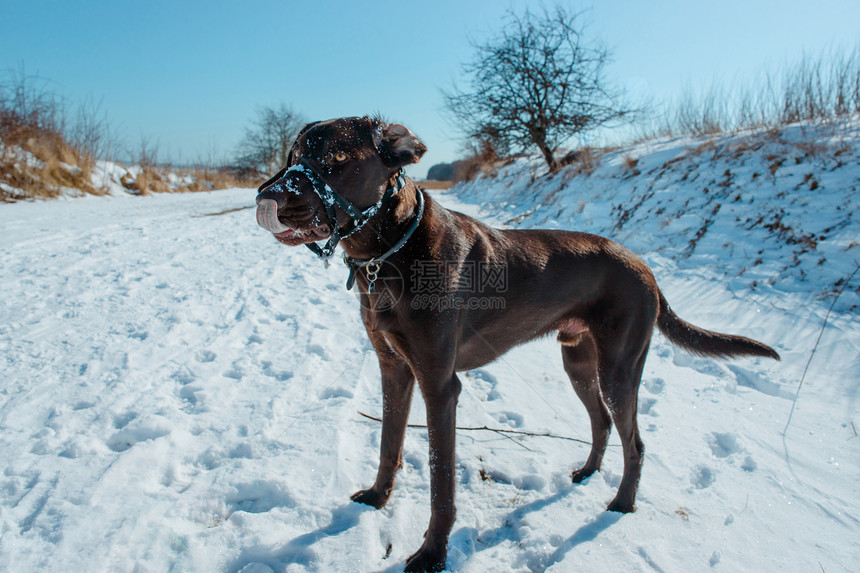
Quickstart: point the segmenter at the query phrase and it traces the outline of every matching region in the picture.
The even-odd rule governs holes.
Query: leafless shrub
[[[114,157],[117,153],[120,146],[118,134],[114,130],[101,101],[97,101],[90,96],[77,106],[74,119],[67,131],[67,138],[85,160],[90,162],[100,158],[104,159]]]
[[[61,134],[64,127],[63,100],[49,88],[48,82],[36,76],[28,75],[22,65],[16,70],[7,70],[6,77],[0,84],[0,134],[5,142],[10,139],[19,140],[26,136],[32,136],[40,132]]]

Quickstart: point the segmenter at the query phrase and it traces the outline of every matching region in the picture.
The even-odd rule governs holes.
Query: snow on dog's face
[[[273,233],[277,240],[286,245],[298,245],[321,240],[331,236],[334,221],[330,221],[323,201],[314,189],[312,178],[316,176],[361,211],[379,202],[391,180],[402,166],[418,161],[426,150],[424,144],[404,126],[385,122],[379,118],[353,117],[308,124],[300,133],[291,149],[287,166],[261,187],[257,199],[257,220],[259,225]],[[352,225],[350,218],[339,208],[335,208],[338,228],[349,230]]]

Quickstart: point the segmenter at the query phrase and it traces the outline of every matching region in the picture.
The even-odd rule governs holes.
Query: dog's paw
[[[417,552],[408,558],[404,569],[404,573],[413,573],[436,572],[444,571],[446,564],[446,550],[431,549],[423,546]]]
[[[596,468],[583,467],[582,469],[576,470],[571,473],[571,478],[572,482],[577,484],[581,483],[595,473]]]
[[[351,496],[351,500],[354,502],[366,505],[379,509],[383,507],[387,502],[390,496],[390,491],[388,495],[383,495],[371,488],[369,489],[361,490],[355,493]]]
[[[610,511],[620,513],[633,513],[635,510],[635,505],[631,502],[625,502],[615,499],[607,506],[607,510]]]

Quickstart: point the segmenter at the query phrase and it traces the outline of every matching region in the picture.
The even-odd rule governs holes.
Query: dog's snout
[[[256,198],[256,202],[258,205],[264,200],[272,200],[279,204],[285,198],[279,182],[275,182],[260,190]]]

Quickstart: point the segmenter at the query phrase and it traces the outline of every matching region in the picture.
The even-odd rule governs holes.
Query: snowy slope
[[[0,174],[0,202],[51,198],[70,199],[106,195],[138,195],[153,192],[179,192],[214,188],[213,182],[204,177],[210,170],[195,171],[149,166],[145,168],[139,165],[126,166],[111,160],[96,160],[91,167],[85,169],[77,165],[72,165],[50,156],[44,161],[26,149],[0,141],[0,164],[3,168]],[[26,184],[21,188],[9,184],[21,185],[21,181],[38,182],[39,192],[34,196],[32,187],[36,183]]]
[[[359,321],[357,300],[343,288],[347,272],[339,264],[325,270],[307,250],[281,247],[254,224],[252,189],[212,193],[100,198],[0,207],[0,460],[0,571],[396,571],[420,544],[430,511],[426,430],[408,431],[404,467],[389,505],[380,512],[349,502],[349,494],[373,482],[380,427],[357,412],[379,415],[381,408],[377,363]],[[689,255],[689,230],[701,228],[701,186],[687,185],[676,172],[615,232],[613,209],[631,190],[649,186],[651,167],[688,152],[669,142],[619,152],[614,169],[606,162],[589,178],[538,180],[523,199],[524,180],[513,173],[463,190],[465,200],[490,203],[490,210],[441,194],[441,201],[501,224],[578,228],[618,237],[648,260],[674,309],[683,317],[704,327],[754,336],[777,347],[784,361],[746,360],[723,363],[692,357],[655,336],[640,395],[640,423],[647,450],[636,514],[622,516],[603,511],[621,479],[621,450],[612,441],[601,473],[574,487],[568,473],[588,457],[586,443],[539,437],[509,439],[488,431],[458,433],[458,518],[451,537],[449,570],[460,572],[511,571],[854,571],[860,556],[859,320],[855,279],[836,303],[784,433],[798,385],[831,301],[835,278],[851,271],[858,237],[854,220],[828,234],[792,268],[794,245],[771,244],[769,229],[732,227],[728,218],[715,221]],[[547,432],[588,441],[588,419],[564,376],[556,342],[544,339],[517,349],[486,368],[465,374],[457,424]],[[785,208],[784,222],[819,234],[837,209],[827,192],[856,185],[857,149],[852,141],[846,165],[830,171],[812,165],[822,191],[805,206],[765,185],[755,188],[767,203]],[[663,224],[655,209],[678,209],[668,195],[689,199],[688,212]],[[675,162],[708,178],[725,166],[691,159]],[[627,153],[636,153],[640,176],[622,174]],[[732,164],[741,178],[758,159],[745,155]],[[416,395],[411,422],[423,423],[423,401]],[[854,209],[852,192],[838,195],[844,209]],[[763,250],[761,264],[750,265],[751,250]],[[815,256],[828,258],[819,268],[805,261]],[[556,184],[556,201],[544,193]]]

